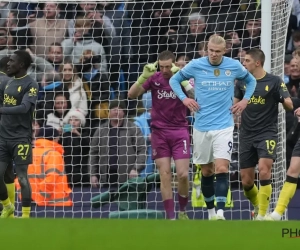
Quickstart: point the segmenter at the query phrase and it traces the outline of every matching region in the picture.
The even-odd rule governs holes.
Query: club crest
[[[230,76],[231,75],[231,71],[230,70],[226,70],[225,73],[226,76]]]
[[[214,72],[214,74],[217,78],[220,74],[220,70],[219,69],[215,69]]]

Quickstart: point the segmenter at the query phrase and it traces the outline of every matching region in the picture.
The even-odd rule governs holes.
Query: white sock
[[[275,211],[271,214],[271,217],[275,220],[281,220],[281,215]]]
[[[224,217],[224,210],[220,209],[218,210],[217,211],[217,215],[221,217]]]
[[[211,208],[213,209],[207,209],[208,213],[208,218],[210,219],[215,216],[216,216],[215,208]]]

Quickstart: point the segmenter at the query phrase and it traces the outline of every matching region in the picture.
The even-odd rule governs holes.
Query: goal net
[[[138,78],[145,64],[155,62],[159,53],[165,50],[169,50],[175,53],[177,66],[182,67],[189,61],[206,55],[206,47],[209,36],[215,33],[224,36],[227,46],[226,56],[242,61],[246,51],[251,48],[260,46],[260,39],[268,39],[272,51],[271,55],[272,73],[283,77],[283,70],[287,28],[293,0],[272,1],[272,37],[266,38],[261,33],[261,1],[225,0],[179,1],[127,1],[62,1],[52,2],[28,1],[28,3],[9,1],[0,3],[0,46],[1,58],[11,54],[15,49],[27,49],[32,56],[33,63],[28,72],[39,84],[40,88],[34,126],[35,149],[40,148],[44,155],[39,158],[40,163],[29,167],[29,175],[36,178],[30,178],[33,194],[34,205],[32,209],[32,217],[60,217],[83,218],[134,217],[139,209],[148,209],[152,218],[161,218],[164,212],[160,189],[160,184],[155,165],[151,159],[151,131],[149,127],[150,120],[151,96],[147,93],[137,100],[128,100],[127,95],[128,89]],[[251,208],[241,189],[238,165],[238,124],[235,130],[234,150],[230,171],[232,204],[228,205],[225,215],[226,219],[249,219]],[[285,144],[285,112],[280,108],[278,158],[273,170],[273,193],[270,207],[273,209],[284,181],[286,169]],[[198,219],[207,218],[206,210],[201,200],[192,201],[190,197],[187,209],[190,218]],[[54,127],[60,135],[60,140],[54,150],[63,155],[64,165],[49,149],[49,141],[53,141],[48,126]],[[191,165],[190,172],[190,192],[197,190],[194,180],[196,168]],[[20,191],[17,185],[18,196],[17,203],[17,215],[21,212]],[[173,179],[174,194],[177,186],[176,174]],[[127,170],[134,167],[138,168],[138,172]],[[43,178],[36,177],[43,172]],[[189,116],[190,125],[193,119]]]

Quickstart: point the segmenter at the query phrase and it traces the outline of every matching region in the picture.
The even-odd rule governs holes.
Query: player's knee
[[[223,173],[228,173],[229,171],[229,161],[224,159],[216,159],[215,162],[215,172],[216,174]]]
[[[28,183],[28,179],[26,175],[20,175],[22,176],[18,176],[18,180],[21,187],[22,188],[27,187]]]
[[[247,191],[251,189],[252,188],[254,184],[254,180],[251,178],[244,178],[243,180],[242,178],[242,183],[243,189]]]
[[[188,171],[178,171],[177,174],[177,178],[179,182],[180,182],[188,181]]]
[[[259,179],[262,180],[267,180],[271,178],[271,169],[270,167],[266,165],[263,165],[259,167]]]
[[[228,170],[228,166],[220,165],[218,166],[217,167],[216,165],[215,170],[216,175],[218,172],[218,174],[221,173],[228,173],[229,169]]]
[[[215,173],[214,166],[211,162],[210,164],[202,164],[201,167],[201,174],[206,177],[212,176]]]
[[[263,158],[259,160],[258,168],[259,172],[259,175],[261,179],[270,179],[271,177],[271,171],[273,163],[273,159],[269,159]]]
[[[159,171],[161,182],[167,181],[171,181],[172,175],[171,170],[169,169],[160,168]]]
[[[300,173],[300,166],[298,166],[291,164],[287,171],[287,176],[292,176],[290,177],[298,178]]]

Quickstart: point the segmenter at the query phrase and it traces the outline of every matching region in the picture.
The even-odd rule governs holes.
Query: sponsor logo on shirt
[[[12,96],[6,95],[8,94],[4,94],[4,97],[3,104],[7,104],[15,106],[16,104],[17,106],[17,100]]]
[[[169,99],[175,99],[177,98],[173,91],[169,91],[169,92],[165,90],[157,90],[157,95],[158,93],[157,98],[160,99],[164,99],[162,98]]]
[[[235,83],[232,81],[202,81],[201,83],[203,87],[207,87],[207,90],[214,91],[224,91],[229,87]]]
[[[260,96],[257,97],[253,96],[252,96],[248,102],[248,104],[257,104],[264,105],[265,103],[265,99]]]

